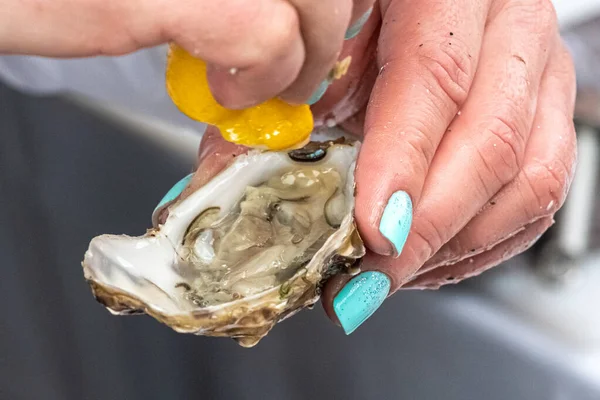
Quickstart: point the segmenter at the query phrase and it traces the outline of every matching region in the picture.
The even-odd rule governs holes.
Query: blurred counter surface
[[[456,287],[444,289],[435,293],[416,295],[416,308],[438,320],[437,330],[455,329],[456,338],[462,336],[465,342],[492,343],[498,350],[486,355],[490,364],[498,363],[497,374],[506,374],[507,380],[513,373],[511,364],[505,362],[502,349],[509,353],[518,352],[526,359],[534,361],[548,376],[557,375],[556,382],[569,378],[595,393],[589,397],[582,395],[581,399],[600,398],[600,291],[600,255],[591,252],[560,283],[543,280],[529,265],[530,256],[519,257],[506,265]],[[164,46],[117,58],[106,57],[82,60],[50,60],[32,57],[0,56],[0,78],[13,87],[26,92],[38,94],[62,94],[69,101],[121,127],[124,132],[128,132],[163,149],[184,164],[193,165],[203,126],[180,115],[168,98],[164,89]],[[577,105],[584,119],[600,126],[600,72],[600,0],[554,0],[567,44],[573,53],[581,81],[579,91],[586,94],[586,103]],[[465,357],[457,347],[455,356],[457,360]],[[392,307],[402,307],[401,302],[394,302]]]

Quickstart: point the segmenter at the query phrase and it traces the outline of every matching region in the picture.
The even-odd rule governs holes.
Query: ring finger
[[[439,250],[416,274],[421,275],[442,266],[455,263],[478,254],[515,234],[523,227],[541,218],[553,215],[563,204],[568,188],[573,176],[576,150],[576,137],[572,117],[575,98],[575,75],[571,58],[558,38],[557,45],[551,56],[543,77],[538,97],[539,102],[524,160],[524,165],[517,177],[493,197],[484,207],[460,232]]]

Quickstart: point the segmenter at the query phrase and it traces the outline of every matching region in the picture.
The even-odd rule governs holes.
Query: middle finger
[[[457,262],[486,250],[509,237],[524,226],[539,218],[554,214],[563,204],[574,170],[574,163],[576,151],[576,139],[572,117],[575,98],[575,75],[571,58],[562,44],[557,39],[557,47],[552,53],[541,83],[537,111],[527,147],[523,168],[515,179],[499,191],[469,223],[453,238],[440,249],[417,273],[421,274],[442,265]]]
[[[424,185],[421,199],[415,210],[411,232],[399,260],[387,260],[376,257],[373,261],[383,264],[384,270],[394,281],[392,288],[396,288],[411,275],[445,243],[464,227],[492,196],[515,177],[520,169],[534,116],[539,84],[556,31],[555,15],[551,4],[534,0],[529,1],[507,2],[489,22],[484,38],[480,62],[469,97],[447,132],[435,155]]]

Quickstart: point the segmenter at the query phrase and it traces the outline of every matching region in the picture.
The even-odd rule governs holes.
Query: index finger
[[[357,225],[370,250],[383,255],[399,254],[408,235],[413,203],[418,202],[427,172],[437,147],[447,128],[465,101],[473,79],[487,15],[484,2],[468,0],[449,1],[425,0],[417,2],[399,0],[383,4],[383,21],[379,43],[379,58],[380,72],[371,96],[364,127],[365,137],[356,172],[357,191],[356,206]],[[380,222],[387,202],[403,207],[407,224],[386,226]]]

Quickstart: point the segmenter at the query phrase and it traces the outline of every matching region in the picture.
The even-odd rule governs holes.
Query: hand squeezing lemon
[[[213,97],[208,84],[206,73],[206,64],[201,60],[194,57],[179,46],[172,44],[169,49],[166,72],[167,92],[178,109],[192,119],[216,126],[227,141],[254,148],[263,148],[275,150],[282,150],[298,148],[304,146],[309,140],[313,127],[313,118],[312,113],[308,105],[291,105],[281,100],[274,98],[255,106],[241,110],[230,110],[220,105]]]

